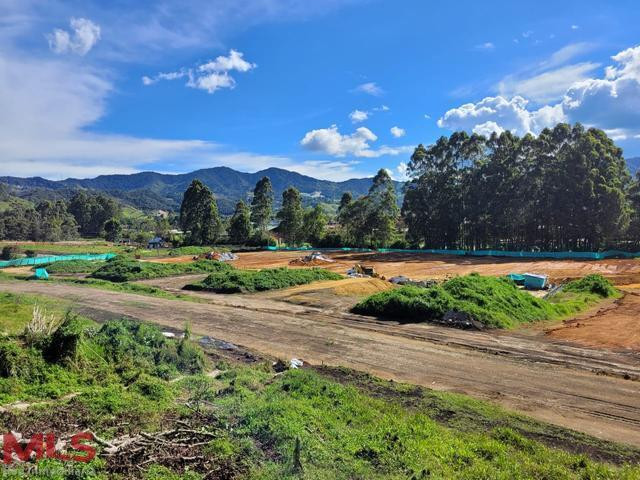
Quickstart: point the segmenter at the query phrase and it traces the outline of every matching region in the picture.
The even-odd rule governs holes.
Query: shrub
[[[590,274],[578,280],[573,281],[564,286],[563,290],[566,292],[581,293],[592,294],[597,295],[603,298],[608,298],[616,295],[617,291],[610,281],[602,276],[597,274]]]
[[[45,353],[46,358],[53,362],[67,362],[75,360],[78,356],[79,348],[87,327],[87,322],[71,312],[67,312],[63,321],[51,336],[50,340],[46,348]]]
[[[19,250],[17,246],[9,245],[5,245],[2,249],[2,251],[1,256],[2,260],[11,260],[17,258],[18,254],[19,254]]]
[[[278,289],[310,283],[321,280],[339,280],[343,276],[320,268],[302,269],[290,269],[284,268],[264,269],[259,271],[241,270],[233,270],[229,272],[212,274],[199,283],[187,285],[184,289],[212,291],[218,293],[243,293]]]
[[[35,250],[29,249],[24,251],[25,255],[30,258],[33,258],[37,256],[37,252]]]

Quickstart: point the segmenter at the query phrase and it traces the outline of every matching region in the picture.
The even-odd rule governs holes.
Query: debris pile
[[[373,266],[368,266],[360,264],[357,264],[352,268],[347,271],[347,275],[350,277],[361,278],[381,278],[379,274],[378,274]]]
[[[290,261],[289,264],[299,266],[319,266],[323,265],[327,263],[332,263],[336,262],[332,259],[319,252],[314,252],[310,254]]]
[[[215,260],[223,262],[238,260],[238,256],[231,252],[218,252],[212,251],[206,254],[205,254],[204,258],[208,260]]]
[[[438,282],[435,280],[430,279],[428,280],[414,280],[402,275],[396,276],[389,279],[390,282],[397,285],[407,285],[428,288],[435,286]]]

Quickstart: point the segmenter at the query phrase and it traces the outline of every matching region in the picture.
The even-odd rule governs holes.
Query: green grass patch
[[[464,479],[570,479],[599,478],[633,479],[640,473],[638,466],[618,468],[594,461],[587,457],[548,447],[508,427],[487,425],[478,431],[446,427],[428,412],[406,406],[393,399],[377,398],[353,387],[342,385],[305,370],[292,370],[277,378],[255,369],[229,371],[221,377],[224,384],[215,405],[225,417],[235,419],[232,430],[236,441],[248,437],[261,446],[267,459],[255,465],[252,478],[269,479],[292,478],[296,476],[297,464],[303,468],[299,478],[348,479],[425,479],[429,478]],[[457,413],[466,407],[459,398],[448,399],[445,393],[443,403],[448,403],[449,413]],[[496,416],[507,419],[504,413],[493,411]]]
[[[203,374],[210,367],[200,348],[188,339],[167,339],[155,325],[118,319],[99,325],[70,314],[53,333],[29,338],[19,334],[0,339],[0,404],[15,401],[46,402],[22,412],[0,412],[0,427],[7,431],[57,431],[90,429],[105,439],[193,425],[209,434],[208,440],[189,447],[188,456],[201,458],[198,462],[175,463],[175,452],[165,465],[154,464],[159,451],[140,452],[132,460],[126,451],[118,461],[96,461],[91,471],[76,473],[73,478],[88,479],[105,478],[202,479],[216,467],[220,478],[287,479],[474,479],[639,479],[638,451],[512,414],[485,402],[458,395],[384,381],[343,369],[291,370],[276,376],[268,363],[251,366],[217,364],[224,371],[215,379]],[[117,468],[127,463],[133,463],[127,475]],[[634,465],[615,466],[601,459]],[[137,464],[145,464],[145,473],[138,472]]]
[[[176,300],[189,301],[199,303],[205,302],[205,300],[198,297],[186,294],[173,293],[154,286],[127,282],[115,283],[110,281],[91,278],[77,279],[57,278],[48,280],[53,282],[70,284],[110,291],[135,294]]]
[[[127,258],[116,257],[116,258],[106,262],[103,266],[92,273],[91,277],[98,279],[114,282],[123,282],[187,274],[221,272],[226,272],[234,269],[232,267],[223,262],[212,260],[201,260],[190,263],[166,263],[142,262]]]
[[[426,288],[406,286],[375,294],[358,303],[353,309],[355,313],[411,322],[432,322],[439,323],[452,312],[465,314],[485,327],[494,328],[511,328],[522,324],[555,319],[581,311],[600,300],[618,294],[614,287],[606,279],[596,274],[567,284],[562,291],[550,301],[534,297],[528,293],[519,289],[511,280],[505,277],[493,277],[471,274],[452,279],[434,287]]]
[[[67,260],[65,261],[61,261],[48,264],[39,265],[33,269],[45,267],[49,273],[56,274],[90,273],[101,267],[105,263],[102,261],[76,260]]]
[[[38,305],[51,314],[62,316],[67,302],[61,302],[50,298],[33,295],[16,294],[5,292],[0,292],[0,333],[9,334],[17,334],[23,331],[25,327],[32,318],[34,306]]]
[[[228,271],[213,273],[200,282],[188,285],[184,289],[210,291],[218,293],[246,293],[279,289],[306,284],[322,280],[341,280],[342,276],[324,269],[317,268],[305,269],[291,269],[284,267],[283,268],[265,269],[259,271],[232,269]]]

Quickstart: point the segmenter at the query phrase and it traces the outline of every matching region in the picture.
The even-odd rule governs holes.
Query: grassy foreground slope
[[[430,479],[640,479],[640,468],[629,465],[640,459],[639,451],[542,424],[467,397],[386,382],[340,369],[290,370],[277,375],[269,362],[244,365],[207,358],[187,334],[183,339],[166,338],[156,326],[125,320],[109,321],[100,326],[87,319],[68,315],[58,317],[50,331],[14,333],[0,338],[0,402],[6,409],[0,411],[0,428],[21,432],[54,431],[59,436],[89,429],[101,439],[96,459],[88,464],[77,464],[72,477],[65,475],[64,465],[54,460],[43,460],[41,465],[61,472],[57,475],[39,476],[16,473],[12,478],[126,479],[130,478],[199,480],[206,478],[245,479]],[[13,401],[32,402],[25,409],[7,406]],[[535,438],[566,448],[550,448]],[[217,376],[205,374],[215,367]]]
[[[493,277],[472,274],[452,279],[434,287],[426,288],[406,286],[372,295],[356,305],[353,310],[356,313],[412,322],[440,322],[450,311],[466,314],[485,327],[498,328],[509,328],[521,324],[554,319],[578,312],[602,299],[618,295],[617,291],[606,279],[599,275],[591,275],[565,285],[562,291],[549,300],[537,298],[517,288],[511,280],[505,277]]]
[[[306,284],[322,280],[339,280],[343,278],[340,274],[319,268],[291,269],[283,267],[281,268],[264,269],[257,271],[235,269],[213,273],[200,282],[185,286],[185,289],[216,292],[217,293],[246,293],[279,289]]]

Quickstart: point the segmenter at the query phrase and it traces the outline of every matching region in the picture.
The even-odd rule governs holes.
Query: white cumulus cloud
[[[404,136],[406,135],[406,131],[404,129],[397,126],[393,126],[392,128],[391,126],[390,132],[395,138],[399,138]]]
[[[50,49],[59,54],[72,52],[82,56],[87,54],[100,39],[101,31],[99,26],[88,19],[84,18],[70,18],[70,25],[72,33],[66,30],[56,29],[51,33],[47,35]]]
[[[353,90],[356,92],[365,93],[374,96],[381,96],[384,92],[384,90],[374,82],[368,82],[359,85]]]
[[[356,109],[349,114],[349,117],[352,122],[355,123],[363,122],[369,118],[369,112]]]
[[[219,56],[215,59],[200,65],[194,68],[184,68],[173,72],[159,73],[153,76],[143,76],[142,79],[143,84],[148,86],[163,80],[173,80],[186,77],[188,80],[186,84],[189,87],[207,91],[209,93],[213,93],[220,89],[226,88],[231,89],[235,87],[236,83],[230,72],[235,71],[243,73],[258,67],[255,63],[251,63],[245,60],[242,53],[232,49],[227,56]]]
[[[436,122],[439,127],[454,130],[461,130],[474,131],[477,127],[486,135],[490,128],[499,133],[503,130],[509,130],[520,135],[530,132],[538,132],[543,128],[554,125],[565,119],[561,108],[547,107],[531,111],[527,109],[528,101],[519,95],[510,99],[500,96],[495,97],[487,97],[476,103],[469,103],[448,111]]]
[[[622,51],[611,57],[614,64],[606,67],[604,77],[579,79],[568,86],[559,101],[537,108],[530,108],[529,100],[520,95],[487,97],[476,103],[470,103],[448,110],[438,121],[438,126],[454,130],[461,129],[486,134],[495,131],[509,130],[520,135],[529,132],[537,133],[543,128],[552,126],[561,121],[573,123],[578,122],[603,129],[619,140],[635,138],[640,134],[640,45]]]
[[[365,127],[358,127],[353,134],[341,134],[335,124],[327,128],[317,129],[307,132],[300,142],[302,146],[311,151],[320,152],[339,157],[350,155],[357,157],[375,158],[385,155],[396,155],[410,151],[413,147],[396,147],[382,146],[377,149],[372,149],[370,143],[375,142],[378,138],[372,131]]]

